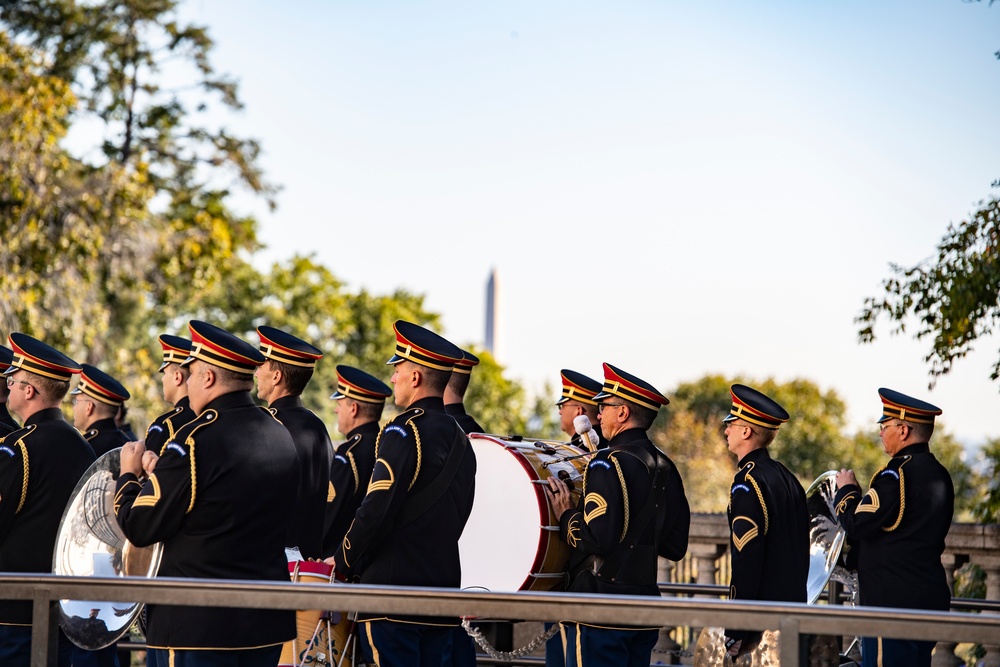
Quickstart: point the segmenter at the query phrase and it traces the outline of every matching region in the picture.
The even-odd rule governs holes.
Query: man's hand
[[[726,646],[727,654],[733,658],[737,657],[742,646],[742,640],[735,640],[735,641],[730,638],[726,638]]]
[[[572,509],[573,506],[568,486],[556,476],[553,476],[548,478],[548,486],[544,488],[555,517],[559,519],[565,511]]]
[[[154,451],[145,450],[142,456],[142,466],[147,476],[152,474],[158,461],[158,456]]]
[[[853,471],[848,469],[841,469],[836,478],[836,484],[838,489],[842,488],[849,485],[860,486]]]
[[[120,474],[131,473],[137,477],[141,477],[143,473],[143,455],[145,451],[144,441],[134,441],[123,444],[120,456]]]

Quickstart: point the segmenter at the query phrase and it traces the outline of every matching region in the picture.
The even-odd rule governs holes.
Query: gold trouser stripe
[[[883,667],[883,651],[882,638],[878,636],[877,641],[878,650],[877,648],[877,663],[878,667]]]
[[[168,657],[169,667],[175,667],[175,653],[174,649],[169,649],[168,652]]]
[[[377,667],[380,667],[380,656],[373,640],[371,628],[373,623],[369,621],[364,623],[366,635],[368,640],[369,646],[371,647],[373,658]]]
[[[583,662],[581,632],[581,628],[579,624],[576,624],[575,644],[576,654],[576,661],[577,667],[583,667]]]

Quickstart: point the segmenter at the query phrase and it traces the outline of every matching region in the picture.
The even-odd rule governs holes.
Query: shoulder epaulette
[[[90,429],[81,435],[88,441],[88,442],[98,435],[99,431],[95,429]]]

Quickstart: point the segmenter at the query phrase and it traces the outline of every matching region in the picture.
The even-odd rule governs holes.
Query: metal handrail
[[[158,604],[293,609],[324,609],[432,616],[472,616],[480,618],[544,621],[566,619],[595,624],[624,624],[651,627],[719,627],[753,630],[780,629],[779,650],[784,667],[798,667],[798,640],[800,633],[929,639],[1000,645],[1000,613],[975,614],[858,607],[722,600],[710,598],[669,598],[529,592],[491,593],[451,589],[335,584],[276,583],[256,581],[158,578],[152,579],[77,577],[36,574],[0,576],[0,598],[33,600],[32,667],[45,667],[54,656],[55,601],[62,599],[116,601],[154,601]]]

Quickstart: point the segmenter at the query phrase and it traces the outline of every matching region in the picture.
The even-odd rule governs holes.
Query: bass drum
[[[89,467],[76,486],[64,511],[57,535],[53,557],[53,573],[59,575],[109,577],[154,577],[159,567],[163,545],[158,543],[149,547],[137,548],[127,541],[117,522],[114,512],[115,489],[120,467],[120,448],[107,452]],[[126,633],[143,609],[143,603],[60,600],[58,608],[61,625],[66,635],[80,648],[94,650],[110,646]]]
[[[562,584],[569,553],[569,547],[560,539],[558,517],[554,516],[544,491],[548,478],[555,475],[570,484],[574,506],[579,501],[584,471],[588,461],[584,451],[566,443],[523,439],[473,433],[469,437],[477,459],[477,473],[474,506],[459,543],[462,569],[462,588],[502,592],[525,590],[548,591]]]
[[[807,599],[809,604],[815,604],[826,587],[839,561],[845,540],[845,532],[837,522],[834,504],[837,489],[835,479],[838,471],[827,471],[819,476],[806,491],[806,501],[810,519],[810,556],[807,580]],[[765,631],[759,643],[734,661],[726,652],[724,629],[716,627],[703,628],[697,643],[693,664],[698,667],[767,667],[778,665],[778,631]],[[809,663],[812,667],[838,667],[840,661],[834,637],[818,636],[810,638]]]
[[[296,614],[297,637],[283,646],[277,667],[352,667],[352,651],[351,647],[353,624],[345,613],[316,610],[298,610]],[[333,567],[321,561],[311,561],[291,560],[288,565],[291,582],[296,583],[333,584]]]

